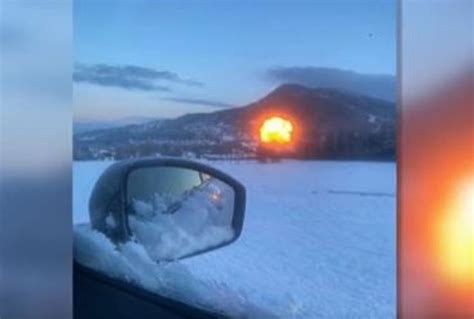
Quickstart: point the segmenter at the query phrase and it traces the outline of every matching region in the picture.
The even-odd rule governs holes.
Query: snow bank
[[[202,280],[195,278],[181,262],[163,262],[158,264],[151,259],[142,245],[133,241],[117,246],[101,233],[91,229],[89,224],[75,225],[74,238],[74,257],[80,264],[107,274],[112,277],[121,279],[144,288],[152,292],[198,307],[236,318],[277,318],[276,314],[267,311],[254,304],[246,294],[238,293],[233,290],[225,283],[220,283],[213,280]]]

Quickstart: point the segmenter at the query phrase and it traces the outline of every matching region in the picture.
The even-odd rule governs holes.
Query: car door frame
[[[73,260],[73,313],[75,319],[132,318],[159,318],[224,319],[229,317],[190,305],[149,291],[135,284],[126,282],[112,277],[84,266]],[[124,309],[132,304],[134,309]]]

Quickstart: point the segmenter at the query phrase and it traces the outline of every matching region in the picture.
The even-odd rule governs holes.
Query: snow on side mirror
[[[91,226],[104,234],[116,243],[134,240],[143,246],[150,258],[158,262],[176,260],[207,252],[228,245],[238,238],[242,230],[245,207],[245,189],[240,183],[228,175],[206,165],[179,159],[137,159],[113,164],[101,176],[94,187],[89,204]]]

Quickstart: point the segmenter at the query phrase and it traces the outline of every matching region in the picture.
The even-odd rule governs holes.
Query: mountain
[[[295,142],[292,148],[278,155],[287,157],[310,158],[383,159],[393,159],[395,155],[395,107],[394,103],[332,88],[311,88],[294,84],[286,84],[280,86],[260,100],[243,107],[227,109],[211,113],[200,113],[188,114],[175,119],[153,121],[141,124],[77,134],[74,138],[74,159],[79,160],[110,158],[121,159],[125,158],[154,155],[224,157],[253,157],[264,153],[258,143],[258,128],[266,117],[276,115],[288,118],[294,123],[295,129],[294,134]]]
[[[279,67],[273,68],[267,71],[266,75],[271,81],[282,84],[285,83],[291,83],[303,85],[309,87],[335,87],[371,97],[383,99],[394,103],[396,96],[396,76],[387,74],[364,74],[342,69],[321,67],[304,66],[302,67]]]
[[[150,121],[157,120],[149,117],[129,117],[116,120],[103,120],[105,121],[97,120],[75,120],[73,123],[73,134],[79,134],[92,131],[119,127],[136,124],[142,124]]]

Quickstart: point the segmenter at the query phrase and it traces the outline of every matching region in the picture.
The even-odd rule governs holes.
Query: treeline
[[[312,140],[306,140],[289,147],[279,146],[259,146],[257,150],[257,157],[282,158],[319,159],[376,160],[395,160],[396,156],[396,138],[394,129],[385,129],[378,132],[374,132],[362,134],[357,132],[333,132],[325,134]]]
[[[321,135],[317,138],[304,140],[294,146],[285,147],[281,145],[277,147],[254,146],[237,141],[225,142],[216,142],[196,141],[159,143],[152,141],[147,141],[140,143],[111,144],[106,146],[102,144],[86,143],[74,143],[74,160],[119,160],[132,158],[152,156],[201,157],[211,158],[215,157],[250,158],[254,157],[261,158],[294,158],[307,159],[388,160],[394,160],[396,155],[396,141],[394,128],[386,128],[377,132],[362,134],[358,132],[333,132]]]

